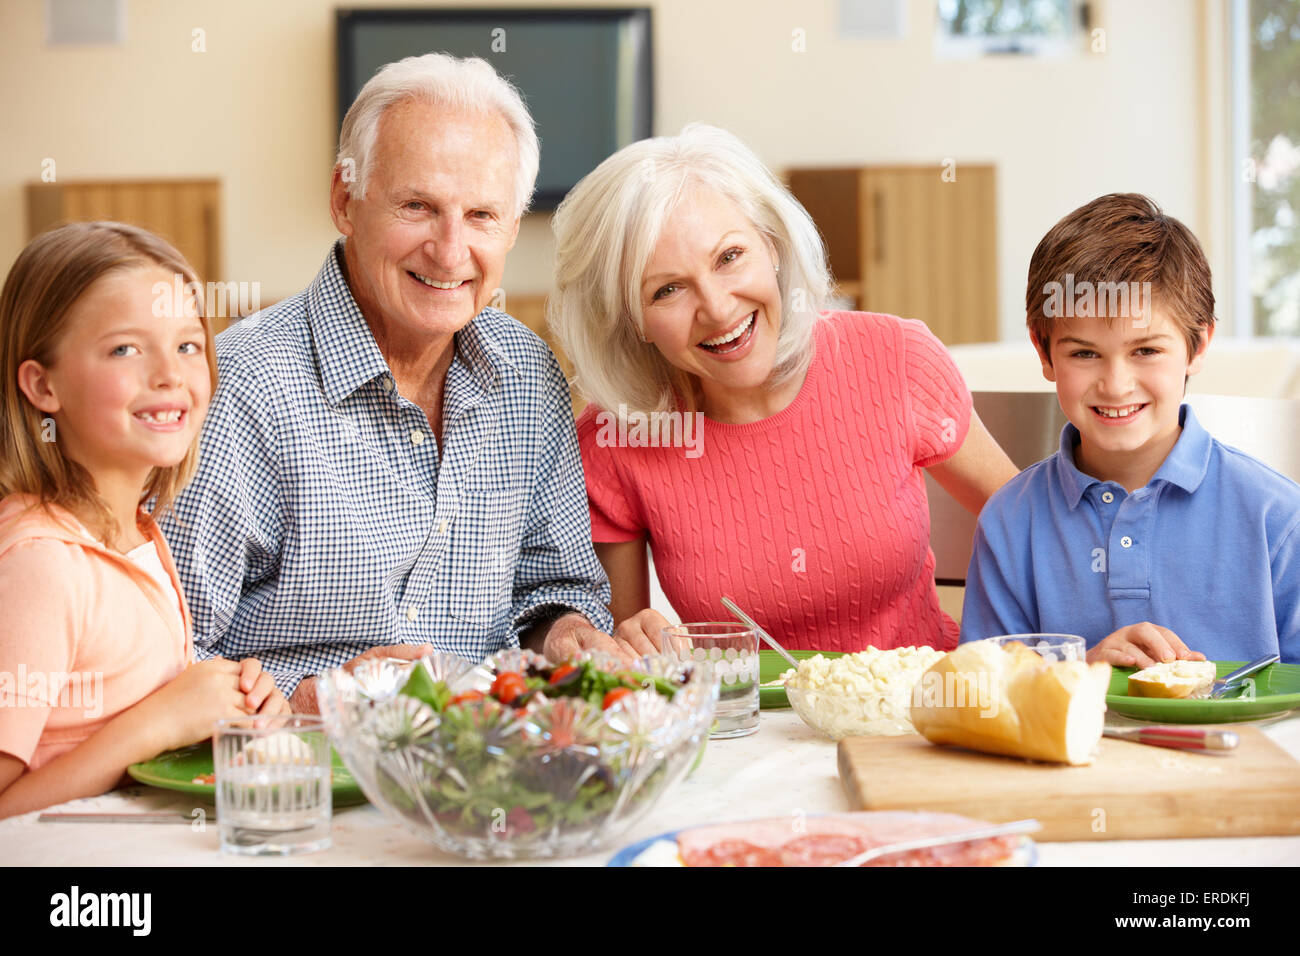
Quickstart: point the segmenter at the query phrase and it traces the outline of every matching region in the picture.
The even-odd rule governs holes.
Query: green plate
[[[138,782],[159,788],[207,796],[215,800],[215,784],[195,783],[195,778],[214,773],[214,765],[210,740],[187,747],[164,753],[152,760],[131,765],[127,769],[128,774]],[[366,803],[366,798],[351,773],[342,762],[337,752],[332,750],[332,800],[334,808]]]
[[[1127,678],[1137,670],[1113,668],[1106,704],[1109,710],[1127,717],[1163,723],[1221,723],[1253,720],[1276,716],[1300,707],[1300,665],[1277,663],[1254,675],[1255,685],[1254,699],[1231,697],[1219,700],[1197,700],[1132,697],[1127,694]],[[1217,677],[1222,677],[1244,665],[1244,661],[1216,661]]]
[[[760,659],[760,684],[772,681],[789,669],[788,663],[775,651],[763,648],[759,653]],[[790,704],[784,686],[768,687],[760,687],[760,709],[788,708]],[[845,656],[840,652],[823,652],[808,650],[792,650],[788,653],[798,661],[806,660],[820,653],[824,657],[830,659]]]

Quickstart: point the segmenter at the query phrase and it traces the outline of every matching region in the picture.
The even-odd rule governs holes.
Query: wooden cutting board
[[[933,745],[920,736],[844,738],[837,747],[840,778],[853,808],[865,810],[909,809],[952,812],[998,823],[1034,817],[1044,825],[1034,838],[1043,842],[1064,841],[1300,834],[1300,764],[1258,729],[1232,728],[1240,737],[1240,746],[1228,756],[1188,753],[1103,737],[1096,762],[1082,767],[1048,764]]]

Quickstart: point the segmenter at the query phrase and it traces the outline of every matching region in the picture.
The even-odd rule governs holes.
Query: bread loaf
[[[914,691],[910,717],[917,730],[933,743],[955,745],[992,753],[1073,764],[1091,763],[1102,734],[1110,664],[1075,661],[1048,661],[1033,650],[1014,642],[1002,647],[990,640],[963,644],[933,665],[923,676]]]

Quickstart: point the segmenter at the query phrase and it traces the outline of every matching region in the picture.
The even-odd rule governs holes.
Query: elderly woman
[[[956,646],[959,628],[939,609],[922,468],[973,513],[1017,471],[973,412],[970,394],[946,350],[922,323],[874,313],[821,311],[830,284],[822,242],[808,214],[746,146],[726,131],[693,123],[678,136],[636,142],[607,159],[570,193],[553,218],[557,240],[557,285],[548,320],[577,369],[577,384],[592,402],[578,422],[596,552],[610,577],[616,635],[644,652],[658,646],[664,617],[649,608],[647,540],[665,593],[683,620],[716,620],[727,593],[786,646],[835,651],[908,645]]]

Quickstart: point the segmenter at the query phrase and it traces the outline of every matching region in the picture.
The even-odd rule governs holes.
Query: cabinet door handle
[[[882,190],[874,190],[873,197],[874,217],[875,221],[873,230],[874,260],[876,264],[883,264],[885,260],[884,234],[885,212],[885,198]]]

